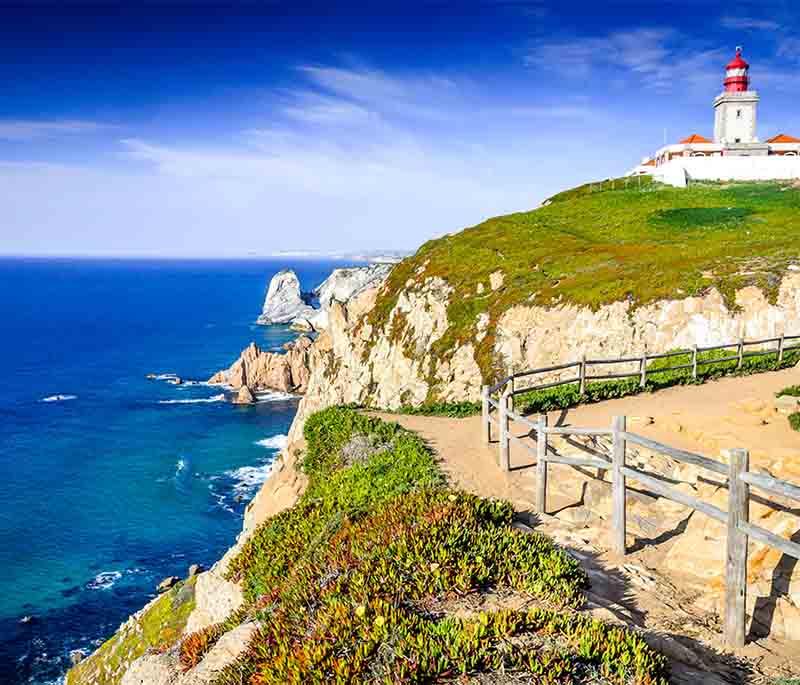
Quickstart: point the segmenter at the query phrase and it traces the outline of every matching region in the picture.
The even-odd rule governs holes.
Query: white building
[[[759,100],[758,92],[750,90],[749,65],[741,56],[741,48],[737,48],[735,58],[727,65],[723,92],[714,100],[715,120],[713,142],[697,133],[675,144],[665,145],[631,171],[628,175],[648,174],[665,183],[682,187],[690,180],[784,180],[800,178],[800,139],[784,134],[779,134],[761,143],[757,136],[757,111]]]

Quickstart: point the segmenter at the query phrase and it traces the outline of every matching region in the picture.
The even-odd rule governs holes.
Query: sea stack
[[[267,292],[261,314],[257,319],[257,323],[265,325],[276,324],[286,324],[299,317],[311,317],[314,313],[313,308],[307,304],[302,295],[299,279],[294,271],[288,269],[278,272],[271,280]]]

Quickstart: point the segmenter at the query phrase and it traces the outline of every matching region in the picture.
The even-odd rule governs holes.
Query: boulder
[[[158,584],[157,588],[157,592],[161,593],[165,592],[173,587],[180,582],[180,578],[174,576],[170,576],[165,578]]]
[[[774,399],[774,404],[776,411],[782,414],[787,415],[800,411],[800,398],[791,396],[780,396]]]
[[[256,399],[253,393],[247,385],[242,385],[232,400],[232,403],[237,404],[244,405],[255,404]]]
[[[257,323],[265,325],[276,324],[286,324],[299,317],[311,316],[314,310],[303,298],[298,277],[293,270],[282,270],[271,279],[264,302],[261,315],[257,318]]]
[[[192,577],[195,576],[204,570],[204,567],[200,564],[193,564],[189,566],[188,573],[188,577]]]

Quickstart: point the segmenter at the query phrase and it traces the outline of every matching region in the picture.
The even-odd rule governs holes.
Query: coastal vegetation
[[[653,392],[670,386],[697,384],[727,376],[742,376],[794,367],[800,360],[800,350],[788,350],[780,362],[775,355],[745,357],[740,369],[736,360],[713,361],[731,356],[731,350],[699,351],[697,378],[693,377],[690,368],[669,369],[672,367],[686,367],[691,365],[692,353],[688,351],[676,356],[665,359],[655,359],[648,363],[647,380],[644,388],[636,378],[606,381],[587,382],[582,394],[577,384],[568,385],[523,393],[515,397],[515,412],[526,414],[554,411],[647,392]],[[433,402],[415,406],[402,406],[395,413],[409,415],[439,416],[459,418],[480,414],[482,404],[473,402]],[[800,386],[792,386],[777,394],[800,397]]]
[[[578,562],[543,535],[516,527],[510,503],[479,498],[448,487],[431,453],[420,438],[396,425],[363,415],[348,407],[333,407],[310,416],[305,425],[306,450],[300,463],[310,482],[297,505],[262,523],[229,566],[229,578],[243,584],[246,603],[227,623],[183,638],[180,653],[184,669],[196,664],[220,636],[236,622],[254,621],[259,625],[244,657],[217,675],[217,685],[316,683],[411,683],[440,682],[464,676],[463,682],[480,682],[479,674],[500,673],[538,683],[666,683],[666,662],[633,631],[604,624],[579,612],[589,580]],[[475,599],[493,596],[496,609],[469,611]]]
[[[786,183],[702,183],[680,190],[648,182],[642,187],[620,183],[597,193],[594,184],[561,193],[536,210],[493,218],[466,230],[430,241],[393,269],[366,321],[382,331],[402,292],[421,288],[428,279],[439,277],[452,289],[447,308],[448,329],[433,345],[432,355],[443,358],[462,345],[475,344],[475,357],[485,380],[496,379],[495,332],[500,317],[516,305],[551,307],[561,305],[585,306],[593,310],[614,302],[629,302],[634,308],[665,299],[704,295],[713,288],[720,292],[729,308],[736,309],[735,292],[746,286],[757,286],[774,302],[783,276],[797,260],[796,219],[800,205],[800,188]],[[403,340],[405,325],[394,325],[390,331],[395,340]],[[478,328],[483,317],[486,335],[480,335]]]
[[[800,385],[795,385],[784,388],[775,395],[778,397],[793,397],[800,398]],[[789,423],[793,430],[800,432],[800,412],[796,412],[789,414],[788,419]]]
[[[196,576],[192,576],[169,590],[150,603],[141,611],[130,618],[117,632],[89,657],[75,665],[67,674],[66,685],[89,683],[96,685],[117,685],[132,662],[149,650],[164,651],[172,647],[179,641],[189,616],[195,607],[195,592]]]

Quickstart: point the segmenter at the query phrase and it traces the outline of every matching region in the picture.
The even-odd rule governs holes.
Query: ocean
[[[244,508],[265,478],[292,422],[298,399],[277,393],[254,406],[243,407],[225,403],[223,390],[202,384],[212,373],[231,364],[250,341],[274,351],[296,336],[288,328],[255,326],[269,278],[282,267],[295,268],[305,290],[316,286],[341,262],[293,260],[168,261],[0,258],[0,357],[6,370],[0,391],[0,684],[57,683],[69,665],[70,650],[91,650],[155,594],[156,584],[167,575],[185,576],[191,563],[210,566],[233,542],[240,529]],[[169,373],[197,383],[171,385]]]

